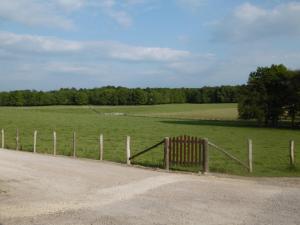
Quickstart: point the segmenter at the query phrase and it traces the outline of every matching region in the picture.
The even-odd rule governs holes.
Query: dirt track
[[[86,160],[76,160],[64,157],[56,157],[5,150],[0,150],[0,225],[45,224],[53,225],[64,224],[76,225],[83,224],[171,224],[219,224],[250,224],[286,224],[300,225],[300,179],[295,178],[255,179],[237,179],[212,176],[200,176],[169,173],[133,168],[111,163]]]

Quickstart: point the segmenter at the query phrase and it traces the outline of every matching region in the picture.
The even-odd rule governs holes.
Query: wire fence
[[[75,149],[75,156],[79,158],[100,159],[100,137],[101,133],[87,136],[75,131],[71,132],[58,132],[47,130],[41,131],[37,129],[36,138],[35,138],[34,133],[35,131],[24,129],[2,129],[1,139],[1,143],[0,147],[8,149],[33,152],[35,148],[37,153],[61,155],[70,156],[74,156],[74,147]],[[103,154],[101,158],[105,160],[119,162],[123,163],[126,162],[126,147],[125,145],[126,137],[120,136],[103,136],[102,150]],[[146,154],[146,156],[135,160],[136,163],[150,166],[161,167],[163,164],[163,149],[158,146],[153,151]],[[146,147],[149,142],[144,142],[137,139],[131,143],[132,154],[134,154]],[[54,132],[56,137],[54,141]],[[75,132],[75,138],[73,137]]]
[[[99,159],[124,163],[127,161],[126,148],[126,136],[116,135],[112,132],[108,135],[104,134],[102,146],[102,158],[101,155],[100,132],[88,135],[77,131],[74,139],[74,131],[70,129],[63,131],[56,132],[56,140],[54,143],[54,131],[49,129],[37,130],[35,141],[34,138],[34,130],[24,128],[20,129],[10,127],[1,131],[0,148],[13,149],[23,151],[34,152],[34,148],[37,153],[54,154],[54,149],[56,149],[56,155],[73,156],[75,147],[75,155],[80,158]],[[262,151],[271,152],[272,148],[280,149],[279,153],[275,156],[268,154],[261,156],[259,160],[256,159],[256,152],[254,147],[253,158],[252,162],[252,141],[251,144],[251,149],[248,141],[248,155],[245,148],[233,151],[227,145],[226,150],[211,142],[209,142],[210,149],[209,153],[210,161],[210,167],[212,171],[229,173],[233,171],[237,171],[241,170],[241,165],[247,170],[252,172],[252,163],[255,171],[255,166],[269,170],[263,164],[270,161],[267,165],[271,165],[274,161],[276,164],[275,169],[282,170],[288,166],[295,167],[295,143],[291,139],[288,146],[286,142],[281,145],[270,143],[263,147]],[[142,137],[133,137],[131,144],[131,155],[134,156],[140,152],[144,153],[139,157],[133,157],[133,163],[151,167],[158,167],[163,168],[164,164],[164,149],[161,145],[163,139],[154,139]],[[174,164],[171,169],[190,171],[199,171],[199,165],[188,167]],[[153,146],[153,142],[158,144]]]

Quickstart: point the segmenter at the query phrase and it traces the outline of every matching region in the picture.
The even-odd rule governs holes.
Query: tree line
[[[242,119],[256,119],[259,125],[263,125],[277,127],[280,121],[291,121],[291,126],[295,126],[295,123],[299,116],[300,112],[300,71],[296,71],[290,70],[282,64],[278,65],[273,65],[269,67],[258,67],[256,71],[250,73],[247,84],[241,87],[239,97],[239,105],[238,103],[239,117]]]
[[[160,104],[183,103],[233,103],[237,102],[240,86],[227,86],[213,87],[191,88],[129,88],[121,87],[107,86],[102,88],[85,89],[65,88],[53,91],[22,90],[6,92],[0,92],[0,106],[39,106],[62,105],[149,105]]]
[[[240,119],[251,120],[256,119],[259,125],[263,125],[276,127],[280,121],[290,121],[292,126],[295,126],[297,121],[300,121],[300,71],[293,71],[281,64],[279,65],[272,65],[269,67],[258,67],[256,71],[250,73],[248,81],[245,85],[194,88],[131,88],[108,86],[99,88],[85,89],[65,88],[53,91],[19,90],[20,91],[0,92],[0,106],[38,106],[61,105],[148,105],[161,104],[184,103],[234,103],[238,102],[238,111]]]

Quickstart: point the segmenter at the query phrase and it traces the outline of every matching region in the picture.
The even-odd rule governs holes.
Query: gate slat
[[[202,144],[202,140],[200,138],[199,142],[198,146],[199,144],[199,162],[198,160],[199,165],[201,165],[202,157],[202,148],[203,148]]]
[[[183,138],[184,137],[180,136],[180,164],[182,164],[183,160],[182,161],[183,157],[183,152],[182,149],[183,151],[182,146],[183,142],[182,144],[183,140]]]
[[[170,161],[173,165],[174,161],[174,149],[173,151],[174,147],[174,138],[171,138],[170,141],[171,144],[170,149]]]
[[[173,144],[172,142],[172,148],[173,152],[172,155],[172,159],[173,163],[175,163],[175,159],[176,153],[175,149],[176,147],[176,140],[174,136],[172,139]]]
[[[169,145],[169,159],[170,165],[202,165],[203,155],[202,157],[203,151],[203,139],[196,137],[185,135],[180,135],[182,136],[173,137],[168,140],[170,140]]]

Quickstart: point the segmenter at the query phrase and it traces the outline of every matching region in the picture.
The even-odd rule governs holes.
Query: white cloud
[[[218,40],[235,41],[256,40],[270,37],[274,38],[281,37],[295,37],[300,36],[300,2],[288,2],[290,3],[281,4],[276,6],[272,9],[266,9],[256,6],[252,4],[248,3],[243,4],[235,9],[231,15],[225,18],[221,21],[216,22],[213,26],[215,27],[216,31],[214,37]]]
[[[83,46],[79,42],[71,41],[67,41],[59,39],[52,37],[47,37],[28,35],[19,35],[14,33],[4,32],[0,32],[0,48],[5,49],[9,51],[23,52],[42,53],[49,52],[47,53],[62,52],[66,52],[79,51]]]
[[[87,1],[85,0],[54,0],[54,4],[55,4],[64,9],[68,11],[78,10],[79,9],[83,7]]]
[[[132,19],[130,15],[127,12],[123,11],[117,11],[111,8],[109,8],[105,11],[107,15],[108,15],[113,19],[120,25],[124,27],[128,27],[132,25]]]
[[[192,11],[196,10],[200,8],[205,4],[207,0],[176,0],[178,6],[179,6],[185,9],[192,10]]]
[[[7,20],[12,21],[31,26],[43,26],[67,29],[73,29],[75,26],[73,21],[68,18],[70,12],[74,12],[85,9],[94,10],[99,13],[102,13],[109,17],[118,24],[124,27],[128,27],[132,25],[133,19],[128,10],[128,6],[135,6],[148,3],[149,0],[128,0],[124,1],[116,0],[54,0],[50,1],[40,0],[0,0],[0,18]]]
[[[92,64],[72,63],[56,62],[47,62],[49,63],[41,64],[40,68],[41,66],[43,69],[44,70],[51,73],[55,73],[74,74],[96,75],[99,74],[99,71],[103,71],[103,66]],[[34,69],[34,65],[33,68],[31,69]]]
[[[241,22],[247,24],[255,23],[257,19],[267,16],[268,12],[265,10],[255,6],[249,3],[246,3],[242,5],[236,8],[236,9],[234,12],[234,17],[238,19]]]
[[[176,37],[178,38],[177,39],[180,43],[185,44],[189,43],[190,41],[190,37],[187,35],[180,35]]]
[[[143,4],[147,1],[145,0],[125,0],[125,3],[129,5],[132,5]]]
[[[116,59],[120,59],[137,61],[141,60],[160,61],[174,61],[184,59],[192,55],[191,54],[191,53],[187,51],[176,50],[168,48],[150,47],[131,46],[118,43],[107,43],[109,47],[108,46],[107,52],[109,56]]]
[[[194,76],[196,75],[201,76],[203,71],[204,71],[212,67],[216,63],[217,59],[215,55],[211,53],[207,53],[209,54],[195,54],[187,60],[184,60],[172,62],[168,63],[167,67],[172,70],[178,73],[186,75],[190,75]]]
[[[103,13],[110,17],[112,19],[117,23],[123,27],[130,27],[133,23],[133,19],[129,12],[128,13],[130,7],[135,7],[139,5],[144,5],[154,0],[104,0],[100,1],[94,0],[87,3],[87,6],[99,7],[99,5]]]
[[[4,32],[0,32],[0,88],[5,90],[19,88],[37,88],[50,89],[62,87],[89,87],[107,85],[122,85],[131,87],[142,86],[159,86],[161,82],[169,84],[171,79],[177,78],[171,86],[181,86],[194,83],[195,77],[201,76],[201,72],[213,56],[209,54],[201,56],[185,51],[169,48],[137,46],[111,41],[75,41],[43,36],[26,35]],[[181,76],[185,76],[184,80]]]
[[[47,54],[69,54],[73,55],[80,54],[85,54],[90,56],[120,60],[139,61],[174,61],[184,59],[190,57],[191,53],[187,51],[178,50],[174,49],[157,47],[152,47],[134,46],[112,41],[92,41],[94,42],[86,41],[84,42],[59,39],[54,37],[48,37],[28,35],[21,35],[13,33],[4,32],[0,32],[0,49],[10,52],[22,53],[26,54],[41,53],[47,56]]]
[[[55,10],[52,5],[46,2],[37,0],[38,1],[28,0],[19,0],[15,1],[9,0],[1,0],[0,5],[0,18],[17,22],[27,25],[34,26],[40,26],[57,27],[65,29],[70,29],[74,27],[73,23],[65,17],[58,14]]]

